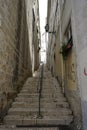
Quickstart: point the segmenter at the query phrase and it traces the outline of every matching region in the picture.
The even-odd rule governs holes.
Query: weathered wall
[[[55,55],[56,41],[55,42],[56,38],[55,34],[51,33],[49,33],[48,38],[49,39],[48,44],[48,50],[49,48],[47,55],[47,61],[49,69],[51,69],[52,74],[54,75],[55,71],[55,66],[54,68],[55,65],[55,61],[56,63],[55,59],[56,61],[55,57],[56,59]],[[49,26],[49,32],[54,32],[54,25],[57,11],[56,13],[56,10],[57,6],[56,8],[57,4],[57,0],[55,2],[51,1],[48,1],[49,5],[48,4],[49,8],[48,11],[49,13],[47,13],[51,15],[49,17],[48,15],[47,22],[49,23],[47,23]],[[49,11],[50,9],[50,12]]]
[[[33,64],[33,71],[37,70],[37,69],[39,66],[39,55],[40,49],[39,51],[40,43],[40,27],[39,14],[39,4],[38,0],[36,0],[33,8],[33,11],[35,18],[33,22],[33,39],[32,43],[33,47],[33,55],[34,53],[33,59],[34,63]],[[37,7],[37,5],[38,5],[38,6]]]
[[[47,21],[51,30],[52,29],[57,32],[56,33],[55,35],[51,34],[49,34],[48,50],[47,55],[47,63],[54,76],[56,76],[58,79],[60,83],[60,86],[62,83],[63,89],[63,90],[68,100],[73,111],[74,117],[74,125],[75,125],[73,129],[81,129],[82,125],[82,119],[81,103],[81,99],[83,100],[82,95],[81,97],[82,91],[83,90],[84,92],[84,89],[86,94],[86,92],[86,90],[85,89],[87,85],[86,82],[85,77],[83,81],[83,78],[80,73],[84,63],[83,74],[86,75],[86,63],[85,59],[86,57],[83,58],[83,56],[86,56],[86,49],[82,52],[82,59],[84,59],[83,63],[80,57],[81,55],[81,53],[82,45],[85,47],[86,43],[86,40],[84,42],[84,35],[86,39],[86,29],[85,32],[82,28],[84,23],[84,26],[86,22],[86,18],[84,15],[86,15],[85,13],[83,14],[84,4],[86,7],[86,3],[82,4],[77,0],[76,1],[68,0],[64,1],[64,2],[59,0],[59,4],[57,8],[57,2],[52,3],[52,7],[49,7],[50,3],[48,6],[48,12],[50,11]],[[71,18],[72,35],[73,39],[73,45],[72,49],[69,53],[66,58],[66,60],[63,60],[62,56],[60,53],[61,49],[60,49],[62,44],[64,41],[64,37],[66,29],[70,21]],[[87,116],[85,115],[86,109],[85,110],[86,107],[83,108],[83,109],[85,117],[83,119],[86,120],[86,118]],[[86,106],[86,98],[85,93],[84,98],[85,96],[83,106]],[[83,83],[85,82],[85,86],[82,90],[82,86],[81,87],[80,80],[82,84]],[[84,44],[82,44],[81,45],[82,40],[83,38]],[[82,26],[78,26],[78,23],[82,24],[80,25]],[[84,20],[83,25],[82,23],[82,19]],[[82,34],[82,30],[85,33],[85,34]],[[86,121],[83,122],[85,122],[85,127],[86,125]],[[54,58],[54,54],[55,56],[55,61]],[[77,65],[80,64],[81,66]],[[80,40],[81,38],[81,41],[78,40]],[[78,51],[79,48],[79,53]],[[76,27],[77,25],[77,29]],[[85,30],[85,26],[84,27]],[[80,47],[79,45],[80,43]],[[84,55],[83,53],[84,51]],[[80,7],[82,8],[79,8]],[[82,11],[79,11],[80,10]],[[79,38],[80,36],[80,39]],[[79,61],[81,62],[78,62]]]
[[[32,0],[26,0],[26,5],[27,19],[27,23],[29,30],[28,29],[29,39],[30,52],[32,67],[32,72],[33,72],[38,68],[40,60],[39,54],[40,54],[38,50],[40,46],[41,43],[39,42],[41,42],[40,37],[40,26],[39,11],[39,4],[38,0],[33,1],[35,0],[30,1]]]
[[[7,106],[9,98],[13,98],[17,91],[19,91],[19,88],[22,86],[23,82],[27,76],[32,76],[32,68],[33,64],[32,59],[34,53],[32,49],[33,47],[32,48],[33,35],[35,36],[35,40],[36,40],[34,44],[36,45],[35,51],[37,52],[40,42],[40,37],[38,39],[38,34],[39,32],[39,36],[40,34],[39,21],[38,23],[38,27],[37,26],[37,12],[35,18],[36,19],[35,26],[37,27],[35,33],[34,31],[33,33],[32,25],[33,21],[33,16],[32,12],[33,6],[36,6],[36,9],[40,7],[39,6],[36,2],[35,5],[33,0],[0,0],[0,112]],[[40,53],[35,53],[36,57],[35,56],[36,60],[34,64],[38,65],[37,66],[36,70],[37,69],[39,65],[39,54]],[[37,28],[39,29],[38,33],[37,32]],[[38,14],[38,20],[39,18],[39,12]]]
[[[22,2],[21,13],[21,19],[20,17],[21,21],[19,24],[20,27],[19,38],[20,36],[19,40],[20,44],[19,49],[20,54],[19,55],[19,68],[18,66],[19,70],[18,72],[19,78],[19,80],[21,76],[21,79],[23,75],[26,75],[26,73],[30,76],[32,75],[32,71],[31,67],[32,69],[31,63],[30,50],[29,43],[30,45],[29,40],[28,30],[29,30],[27,23],[26,10],[26,8],[25,1]],[[19,11],[20,13],[20,8]],[[21,2],[20,3],[21,5]],[[17,72],[17,69],[16,70]]]
[[[47,58],[47,64],[49,68],[50,68],[52,73],[53,73],[53,76],[57,77],[58,81],[59,79],[60,85],[62,81],[62,75],[61,77],[62,73],[62,58],[60,54],[60,46],[61,42],[60,35],[60,25],[59,27],[60,23],[60,16],[59,5],[58,0],[54,1],[56,2],[50,1],[48,1],[48,11],[47,24],[49,24],[49,32],[55,32],[53,33],[49,33],[48,37],[49,37],[48,45]]]
[[[11,0],[5,1],[7,0],[1,0],[0,3],[0,102],[0,108],[2,109],[6,107],[8,98],[12,98],[16,92],[16,90],[18,86],[18,84],[22,82],[23,80],[27,75],[27,74],[31,75],[31,70],[30,63],[31,65],[29,50],[29,44],[27,27],[26,16],[25,1],[19,0]]]
[[[64,69],[65,73],[64,76],[65,82],[64,80],[65,84],[65,92],[67,97],[69,101],[74,114],[75,119],[74,119],[75,121],[75,125],[77,126],[75,126],[77,129],[81,127],[81,120],[82,122],[81,115],[81,98],[79,94],[79,90],[78,81],[76,69],[77,65],[76,60],[77,60],[76,53],[76,42],[74,36],[75,36],[73,28],[74,30],[75,26],[74,28],[74,22],[73,20],[76,14],[73,13],[73,9],[74,11],[75,9],[73,6],[74,1],[66,0],[65,4],[64,2],[64,7],[62,13],[62,18],[61,22],[62,28],[62,39],[64,36],[64,34],[69,23],[70,19],[71,19],[72,34],[73,40],[73,45],[72,49],[66,58],[65,62],[64,60],[65,70]]]
[[[16,47],[17,40],[18,38],[17,34],[18,26],[18,11],[19,1],[7,1],[1,0],[0,3],[0,109],[3,109],[7,104],[7,93],[10,91],[12,91],[13,85],[13,80],[14,74],[13,72],[15,68],[16,61],[14,60],[14,56],[15,54],[17,58],[18,53]],[[3,107],[2,105],[3,103]]]
[[[82,114],[83,126],[84,130],[86,130],[87,128],[87,109],[86,111],[87,105],[87,84],[86,75],[87,77],[86,69],[87,63],[86,59],[87,51],[87,23],[86,25],[87,21],[87,16],[86,12],[87,6],[87,1],[84,0],[84,1],[75,0],[71,1],[71,2],[67,0],[66,3],[65,10],[66,10],[64,15],[63,18],[64,18],[63,20],[65,23],[63,23],[63,29],[65,24],[66,23],[67,23],[68,20],[71,16],[72,21],[72,25],[73,39],[74,47],[73,45],[73,50],[75,55],[76,65],[75,64],[76,68],[77,86],[76,90],[78,91],[74,91],[73,95],[72,95],[75,100],[73,100],[72,104],[76,103],[75,108],[75,114],[78,114],[79,116],[80,109],[76,109],[78,108],[80,108],[80,102],[79,102],[81,98]],[[78,116],[76,117],[80,119],[80,117]],[[73,9],[70,11],[69,11],[70,9],[69,8]],[[67,9],[68,7],[68,11]],[[64,17],[65,15],[65,19]],[[78,106],[79,104],[79,107]]]
[[[75,14],[74,21],[74,34],[76,46],[76,50],[77,62],[77,67],[78,81],[78,85],[80,90],[80,94],[82,103],[80,104],[82,104],[82,108],[83,122],[83,126],[84,130],[86,130],[87,128],[87,122],[86,124],[87,120],[87,70],[86,72],[87,66],[87,57],[86,59],[87,53],[87,12],[86,14],[87,10],[87,1],[85,0],[81,1],[77,0],[76,1],[74,0],[73,5],[74,10],[73,11],[74,16]]]

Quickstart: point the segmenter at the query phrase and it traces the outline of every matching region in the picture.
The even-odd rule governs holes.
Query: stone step
[[[42,89],[42,95],[51,95],[49,94],[59,96],[57,95],[61,96],[60,95],[64,96],[64,94],[63,93],[56,90],[49,90],[51,89],[48,90]],[[24,89],[20,91],[20,95],[21,94],[25,92],[25,94],[29,94],[36,95],[37,94],[38,95],[39,94],[39,90],[37,89],[31,90],[33,89]],[[49,92],[49,93],[48,94],[48,92]]]
[[[48,105],[52,104],[50,105],[54,105],[55,103],[56,107],[58,105],[68,106],[70,105],[66,102],[62,101],[56,101],[58,102],[54,101],[56,102],[51,101],[53,102],[40,102],[42,103],[40,104],[45,106],[47,104]],[[17,100],[17,104],[18,103],[22,103],[20,102],[32,105],[34,104],[38,104],[38,102],[30,102],[32,103],[28,102],[24,102],[22,101],[18,102]],[[13,102],[15,103],[16,103],[16,102]]]
[[[55,78],[49,77],[51,78],[44,78],[43,76],[43,83],[47,83],[47,84],[51,83],[55,83],[58,84],[58,82]],[[35,78],[37,79],[33,78],[32,79],[28,79],[25,83],[26,85],[30,83],[35,83],[40,81],[40,78]]]
[[[35,92],[34,91],[38,92],[39,90],[40,89],[36,87],[32,88],[29,88],[31,87],[27,88],[26,87],[24,88],[19,92],[24,91],[26,91],[33,92],[31,91]],[[46,91],[49,92],[47,91],[53,92],[53,91],[57,93],[61,93],[60,94],[62,93],[61,90],[53,89],[54,88],[50,89],[52,88],[42,88],[42,91]]]
[[[62,94],[61,90],[56,89],[54,88],[55,89],[51,88],[53,89],[49,88],[44,88],[43,86],[42,91],[49,92],[49,91],[53,92],[54,90],[54,92]],[[25,87],[20,91],[22,92],[23,91],[36,92],[34,91],[38,92],[39,89],[36,87],[32,88],[28,87],[29,88]]]
[[[20,97],[16,97],[15,100],[16,101],[20,101],[18,102],[22,101],[27,102],[33,102],[31,101],[35,102],[38,102],[40,100],[38,99],[39,97],[40,96],[36,97],[30,97],[18,96]],[[47,97],[43,97],[42,95],[41,100],[41,102],[48,102],[48,101],[52,102],[50,101],[57,102],[59,101],[64,102],[62,101],[67,102],[66,98],[62,97],[56,97],[58,98],[54,97],[56,98],[49,97],[51,98]]]
[[[28,90],[32,91],[33,90],[34,91],[35,89],[35,91],[39,89],[36,87],[32,88],[34,87],[30,88],[32,87],[26,88],[27,87],[24,88],[20,91],[24,90]],[[42,90],[49,91],[56,91],[54,89],[48,88],[44,88],[43,86]]]
[[[34,86],[38,86],[40,84],[38,82],[34,83],[30,82],[32,83],[25,84],[24,87],[33,87],[34,89]],[[47,88],[48,85],[50,89],[50,86],[53,86],[54,85],[53,82],[48,81],[51,83],[43,83],[41,84],[45,87],[43,88]]]
[[[19,94],[18,95],[15,99],[15,100],[8,112],[8,113],[4,120],[5,124],[14,125],[28,125],[32,126],[39,125],[37,126],[52,125],[66,125],[70,124],[73,120],[72,112],[69,108],[69,104],[68,104],[66,99],[62,93],[61,91],[61,87],[59,87],[59,85],[57,81],[53,76],[52,78],[51,72],[47,71],[47,69],[44,69],[43,84],[42,89],[41,106],[41,113],[43,117],[44,118],[37,118],[38,112],[38,99],[39,95],[38,90],[38,85],[41,72],[41,70],[38,70],[40,71],[34,73],[34,77],[30,78],[28,78]]]
[[[20,93],[22,94],[23,93],[30,94],[28,93],[34,94],[38,94],[38,90],[36,89],[33,90],[29,89],[24,89],[23,91],[22,89]],[[50,90],[42,90],[42,92],[43,94],[54,93],[57,95],[63,95],[63,94],[57,91],[52,90],[48,89]]]
[[[39,94],[35,94],[23,93],[19,93],[18,96],[31,97],[38,97]]]
[[[59,116],[58,118],[54,117],[51,119],[51,117],[44,116],[42,119],[37,119],[37,115],[34,116],[36,117],[31,117],[31,118],[27,116],[28,117],[18,116],[14,116],[16,115],[12,116],[6,116],[4,120],[4,123],[8,125],[8,124],[11,125],[26,125],[24,126],[28,125],[32,126],[36,125],[41,126],[47,126],[45,125],[49,126],[52,125],[50,126],[55,125],[55,126],[58,125],[68,125],[72,122],[73,118],[72,116],[60,116],[62,117]]]
[[[45,85],[51,85],[51,87],[54,83],[55,86],[59,86],[58,82],[52,79],[50,80],[43,80],[42,84]],[[36,85],[37,83],[37,86],[40,82],[40,79],[36,80],[38,81],[34,81],[34,80],[30,82],[25,82],[24,86],[30,86],[28,85],[32,86],[30,85]],[[61,88],[60,86],[59,88]]]
[[[40,77],[34,78],[35,77],[31,78],[28,78],[26,82],[25,81],[25,85],[27,82],[27,84],[31,82],[34,82],[32,83],[39,81],[40,79]],[[51,78],[47,78],[45,77],[47,76],[43,77],[43,81],[47,83],[48,83],[49,80],[51,82],[56,81],[56,82],[58,81],[54,79],[56,78],[50,77]]]
[[[25,114],[30,115],[37,114],[38,113],[38,109],[30,108],[32,109],[26,108],[10,108],[8,112],[9,115],[27,115]],[[48,110],[47,108],[43,109],[42,107],[41,112],[44,114],[49,114],[49,116],[54,114],[57,115],[63,115],[72,114],[72,111],[70,109],[64,108],[60,109],[62,108],[50,109]]]
[[[17,97],[30,97],[28,98],[36,97],[36,99],[39,95],[40,94],[35,94],[23,93],[19,93]],[[64,97],[63,94],[56,95],[54,94],[43,94],[42,92],[42,99],[44,97],[49,98],[53,98]]]
[[[25,90],[27,91],[22,91],[19,93],[23,94],[27,94],[32,93],[30,94],[35,95],[39,93],[37,91],[33,92],[34,91],[29,91]],[[53,94],[54,92],[56,96],[57,94],[58,98],[59,96],[63,96],[63,94],[55,93],[54,91]],[[46,91],[42,92],[42,95],[46,95],[45,94],[47,95],[48,93],[47,91],[45,92]],[[49,93],[53,93],[51,92],[49,92]]]
[[[54,81],[57,83],[58,83],[57,80],[54,79],[56,78],[51,77],[49,78],[43,77],[43,83],[49,83]],[[26,84],[38,82],[40,81],[40,78],[36,77],[38,78],[35,78],[27,79],[28,80],[24,83]],[[51,82],[49,82],[49,81],[50,81]]]
[[[37,93],[37,95],[39,90],[35,89],[34,90],[30,89],[23,89],[23,91],[22,89],[20,93],[24,92],[34,94],[32,93]],[[48,92],[51,93],[56,93],[54,92],[56,91],[52,90],[48,89],[50,90],[42,89],[42,93],[44,93],[48,94]],[[59,91],[58,94],[61,94]]]
[[[30,103],[34,102],[38,102],[38,98],[33,98],[35,97],[31,98],[22,97],[19,97],[15,98],[15,102],[16,101],[22,102],[20,101],[24,102],[28,102]],[[54,98],[41,98],[41,102],[53,102],[51,101],[55,102],[59,102],[58,101],[64,102],[62,101],[66,102],[66,99],[63,97],[61,97],[57,99],[56,98],[52,99]]]
[[[0,130],[59,130],[59,128],[57,127],[49,127],[51,128],[47,127],[40,127],[42,128],[38,127],[18,127],[18,128],[14,125],[0,125]]]
[[[33,103],[21,102],[15,102],[12,104],[12,108],[24,108],[22,107],[27,108],[25,107],[30,108],[38,108],[38,103]]]
[[[42,91],[41,98],[48,98],[46,99],[50,98],[54,98],[52,99],[57,98],[57,99],[61,98],[65,98],[66,99],[63,95],[64,94],[57,94],[53,95],[55,94],[50,94],[50,95],[46,93],[43,93]],[[29,98],[34,98],[32,97],[37,98],[38,98],[39,94],[40,93],[33,93],[29,94],[28,92],[26,93],[27,92],[21,92],[17,97],[21,98],[19,97]]]
[[[25,82],[26,85],[35,84],[40,82],[40,79],[36,80],[36,82],[33,78],[33,81]],[[43,79],[43,84],[49,84],[54,83],[55,79],[53,82],[53,79],[49,80],[50,79],[47,80]],[[56,83],[57,83],[57,82],[56,81]]]
[[[41,103],[41,108],[44,107],[48,108],[46,107],[50,108],[48,107],[53,108],[69,108],[69,104],[66,102],[58,102],[56,103]],[[18,108],[20,107],[24,108],[22,107],[25,107],[31,108],[38,107],[38,103],[34,103],[20,102],[14,102],[12,105],[13,108],[18,107]]]
[[[43,88],[44,88],[48,89],[47,88],[51,89],[55,89],[53,87],[57,88],[57,85],[56,87],[53,83],[45,84],[44,83],[42,84]],[[28,85],[24,85],[24,88],[37,88],[39,85],[38,81],[37,83],[33,84],[34,83],[29,83]],[[59,90],[62,89],[58,87]]]

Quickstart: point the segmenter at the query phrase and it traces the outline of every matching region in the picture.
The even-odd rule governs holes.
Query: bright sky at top
[[[40,17],[40,21],[41,35],[41,44],[42,50],[46,49],[45,37],[46,36],[41,34],[45,33],[45,27],[47,14],[47,0],[39,0],[39,5]],[[43,61],[46,57],[46,53],[44,52],[42,52],[41,55],[41,60]]]

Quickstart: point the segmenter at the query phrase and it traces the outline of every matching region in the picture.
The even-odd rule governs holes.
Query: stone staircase
[[[48,68],[44,68],[43,84],[41,100],[41,111],[42,119],[38,118],[38,95],[39,97],[38,89],[38,85],[39,77],[41,69],[39,69],[36,73],[34,77],[30,78],[28,78],[23,87],[23,88],[15,99],[15,100],[12,105],[4,119],[4,123],[5,125],[14,126],[52,126],[65,125],[69,125],[73,120],[72,112],[69,107],[69,105],[66,99],[62,93],[61,91],[61,87],[59,85],[57,81],[54,77],[52,77],[50,72],[46,69]],[[58,128],[53,128],[53,130],[58,130]],[[28,129],[31,130],[33,130],[33,128]],[[46,128],[46,130],[49,130],[49,128]],[[39,130],[39,128],[37,129]]]
[[[18,128],[14,126],[0,126],[0,130],[59,130],[59,128],[57,127],[53,127],[47,128],[49,127],[44,127],[38,128],[40,127],[35,127],[31,128],[33,127],[29,128]]]

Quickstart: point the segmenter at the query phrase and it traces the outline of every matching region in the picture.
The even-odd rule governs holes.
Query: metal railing
[[[43,74],[44,64],[42,64],[41,73],[39,80],[38,93],[39,91],[38,104],[38,113],[37,118],[43,118],[42,114],[41,113],[41,102],[42,92],[43,80]]]

